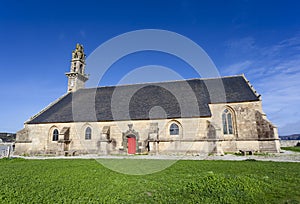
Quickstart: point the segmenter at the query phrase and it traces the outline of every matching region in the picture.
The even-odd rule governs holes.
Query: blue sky
[[[184,0],[148,1],[74,1],[0,1],[0,67],[2,75],[0,82],[0,105],[1,109],[0,126],[0,131],[16,132],[23,127],[23,122],[38,112],[67,91],[67,79],[63,73],[68,72],[71,53],[77,42],[83,44],[88,55],[101,44],[111,38],[126,32],[142,29],[161,29],[176,32],[189,38],[202,47],[214,62],[222,76],[233,75],[244,73],[256,89],[263,97],[263,107],[268,117],[278,128],[281,135],[296,133],[300,133],[300,114],[299,110],[300,98],[299,90],[300,84],[300,15],[298,11],[300,5],[299,1],[188,1]],[[179,72],[185,78],[197,77],[196,73],[176,58],[153,52],[145,52],[131,55],[117,62],[107,74],[103,80],[103,85],[117,84],[122,74],[138,66],[144,66],[154,64],[171,67]]]

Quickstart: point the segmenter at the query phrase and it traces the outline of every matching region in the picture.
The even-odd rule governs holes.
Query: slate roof
[[[160,118],[175,118],[198,117],[210,117],[211,113],[208,104],[240,102],[259,101],[259,97],[250,86],[244,76],[229,77],[206,79],[192,79],[188,80],[154,83],[114,86],[81,89],[73,93],[69,93],[26,122],[28,124],[48,123],[71,122],[78,121],[82,122],[103,121],[132,120]]]

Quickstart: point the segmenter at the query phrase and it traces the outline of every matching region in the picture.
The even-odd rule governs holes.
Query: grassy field
[[[300,152],[300,146],[296,146],[294,147],[281,147],[281,149],[286,150],[298,152]]]
[[[290,163],[247,161],[179,161],[170,167],[157,173],[137,176],[121,174],[105,168],[95,160],[35,160],[13,159],[0,159],[0,180],[1,184],[0,203],[300,203],[300,163]],[[126,160],[127,164],[130,165],[131,160]]]

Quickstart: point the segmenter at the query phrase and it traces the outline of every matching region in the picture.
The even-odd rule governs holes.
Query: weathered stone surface
[[[75,151],[79,154],[112,154],[127,153],[126,139],[127,135],[131,134],[136,135],[137,141],[137,153],[143,153],[148,152],[158,154],[180,153],[178,154],[189,153],[195,154],[200,153],[211,153],[236,152],[242,149],[250,149],[255,151],[280,152],[278,136],[275,127],[264,118],[263,122],[268,128],[260,128],[261,118],[256,117],[257,112],[262,113],[261,106],[261,102],[247,102],[245,103],[227,104],[211,104],[212,117],[208,118],[188,118],[132,121],[96,122],[84,123],[86,122],[69,123],[43,124],[25,124],[26,131],[21,132],[17,134],[16,153],[43,154],[52,153],[61,154],[65,151]],[[224,135],[222,129],[222,113],[225,108],[230,108],[233,112],[234,135]],[[68,141],[64,140],[66,136],[61,133],[61,141],[52,141],[53,129],[58,129],[60,133],[68,128]],[[169,127],[173,123],[179,124],[179,135],[170,135]],[[92,129],[92,135],[90,140],[85,140],[85,131],[88,126]],[[157,133],[153,130],[153,124],[156,123]],[[109,130],[104,135],[103,130],[109,127]],[[127,125],[132,124],[132,131]],[[32,141],[26,143],[24,140],[26,134],[26,141]]]

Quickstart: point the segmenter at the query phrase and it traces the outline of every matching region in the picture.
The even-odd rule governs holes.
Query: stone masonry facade
[[[121,117],[114,120],[111,110],[112,96],[117,87],[98,87],[94,89],[85,89],[85,82],[89,79],[85,72],[85,55],[82,45],[77,44],[75,49],[72,53],[70,72],[66,73],[68,80],[68,86],[67,93],[33,117],[24,123],[24,128],[17,133],[15,150],[15,154],[50,154],[61,155],[94,154],[100,155],[115,154],[195,154],[210,153],[223,154],[227,152],[250,151],[255,152],[280,152],[280,146],[277,129],[267,118],[263,111],[261,98],[252,87],[244,75],[211,79],[191,79],[193,80],[122,86],[118,87],[123,99],[127,97],[129,93],[135,93],[130,101],[129,113],[133,119],[128,120]],[[192,90],[195,94],[199,109],[199,114],[192,113],[182,116],[178,101],[185,101],[186,97],[184,94],[188,89]],[[158,106],[164,109],[167,117],[155,118],[149,118],[149,110]],[[212,89],[210,93],[207,86],[217,87],[221,83],[224,87],[224,98],[219,98],[219,91]],[[75,122],[72,108],[75,103],[80,105],[79,119]],[[96,110],[96,120],[90,120],[88,114],[92,110]],[[176,90],[176,97],[168,90]],[[86,105],[94,103],[95,107]],[[139,91],[134,92],[135,88]]]
[[[277,128],[268,121],[262,111],[261,102],[250,102],[230,104],[211,104],[212,117],[208,118],[187,118],[152,120],[124,121],[102,122],[50,123],[52,124],[26,124],[24,129],[17,133],[16,154],[54,154],[58,155],[77,154],[96,154],[100,155],[115,154],[127,154],[127,148],[125,138],[132,133],[136,138],[136,153],[165,154],[170,154],[174,153],[183,154],[187,153],[192,154],[213,153],[222,154],[225,152],[237,152],[240,150],[263,152],[280,152],[280,146],[277,132]],[[222,113],[224,109],[230,109],[233,114],[233,126],[234,130],[233,134],[228,134],[224,135],[222,129]],[[170,135],[170,127],[173,123],[177,124],[179,128],[179,135]],[[88,126],[92,129],[91,139],[85,140],[85,131]],[[58,129],[59,133],[58,141],[52,141],[53,133],[53,129]],[[260,117],[256,117],[259,113]]]

